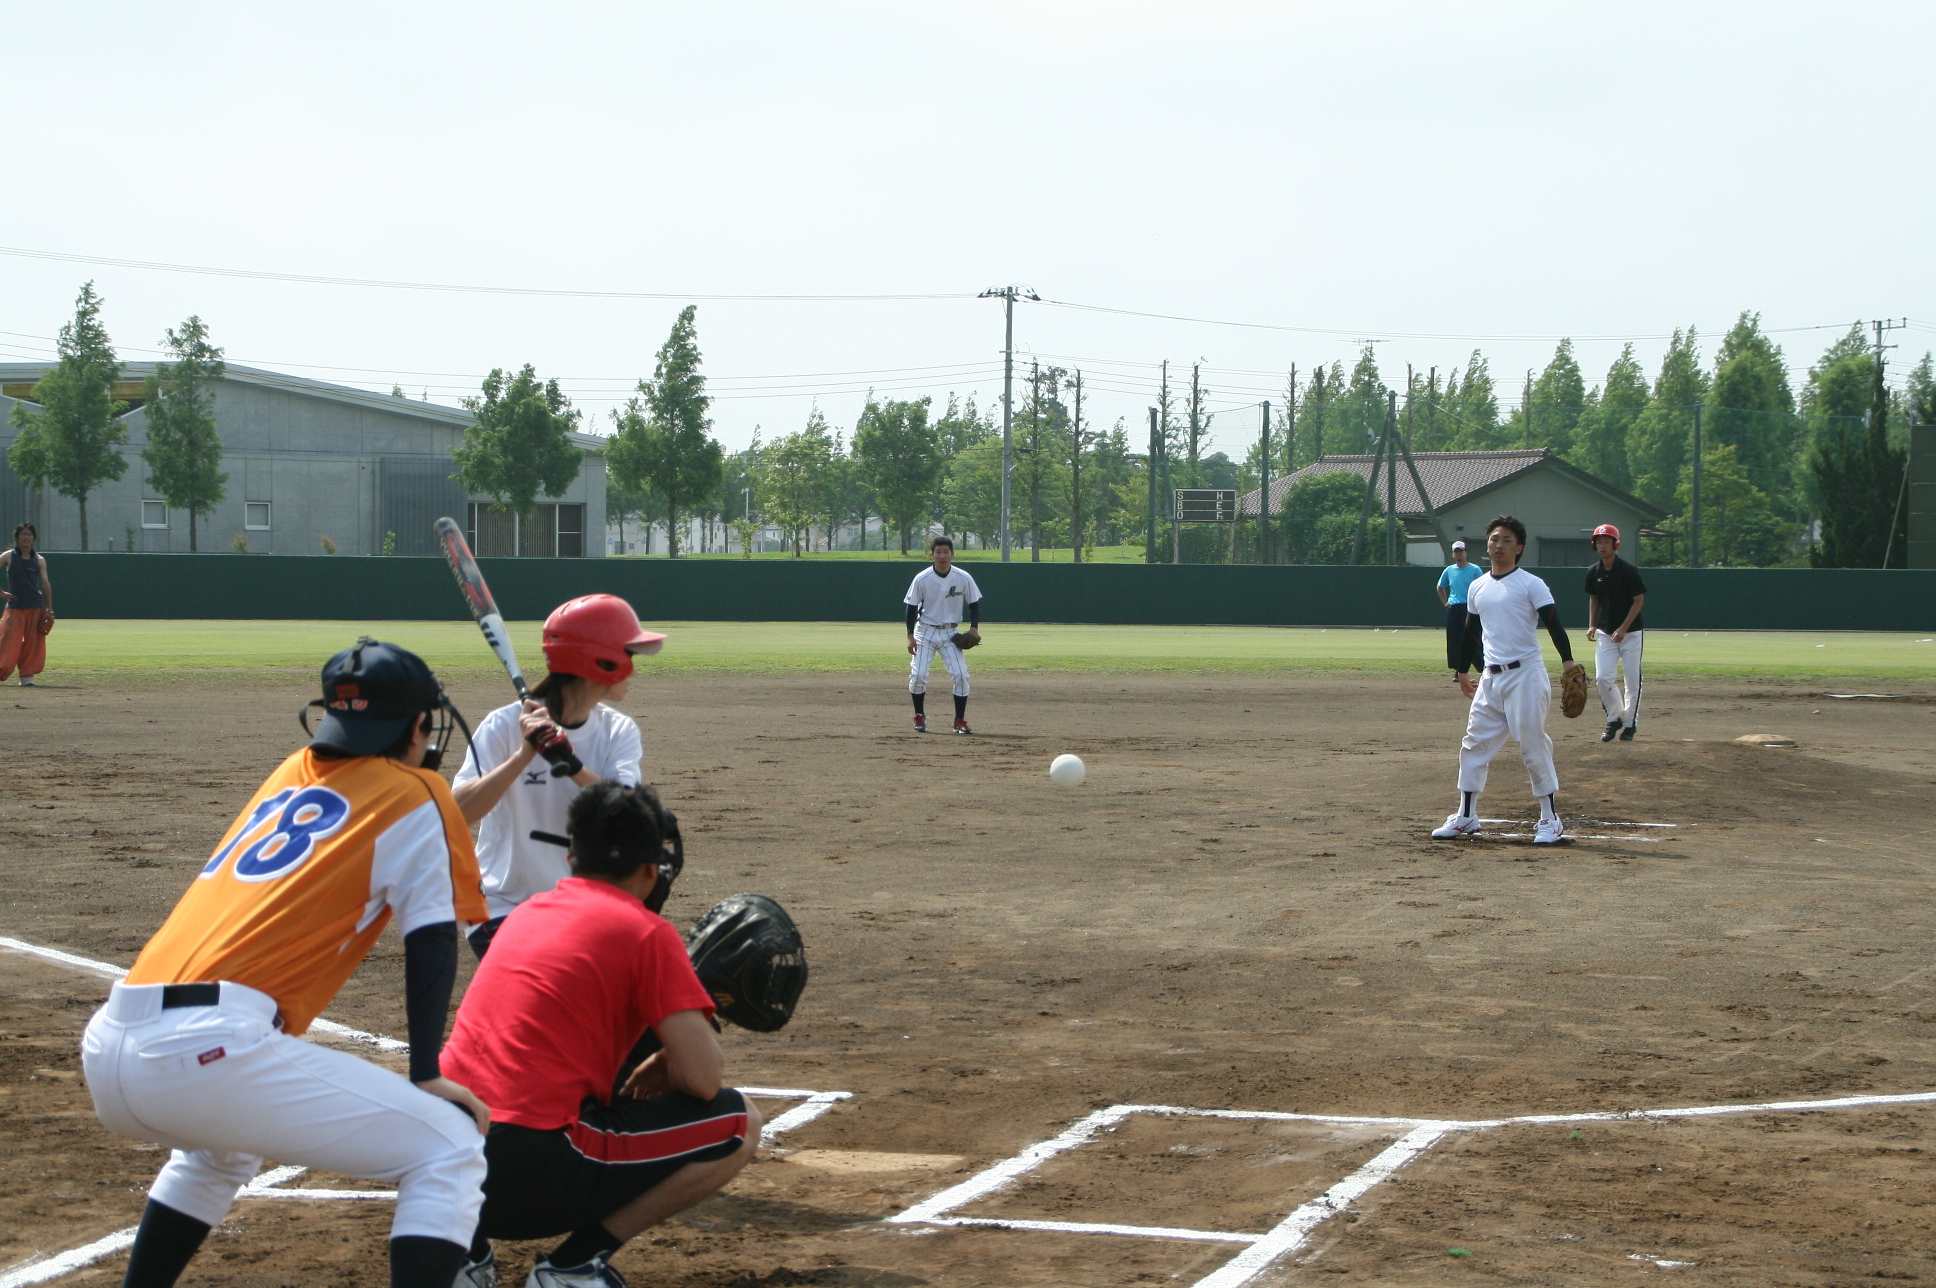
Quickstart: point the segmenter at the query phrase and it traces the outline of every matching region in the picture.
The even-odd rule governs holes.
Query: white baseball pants
[[[1558,784],[1553,758],[1553,745],[1545,727],[1551,704],[1552,684],[1541,658],[1527,660],[1518,669],[1482,673],[1470,710],[1467,729],[1461,744],[1459,784],[1460,792],[1484,792],[1490,763],[1510,735],[1517,742],[1536,798],[1556,793]]]
[[[916,650],[911,659],[908,689],[911,694],[924,694],[927,689],[927,678],[936,657],[942,661],[951,679],[953,696],[966,698],[970,695],[969,671],[961,650],[951,642],[958,626],[931,626],[918,622],[915,629]]]
[[[84,1070],[101,1123],[113,1131],[173,1149],[148,1197],[212,1227],[224,1220],[238,1189],[256,1176],[266,1158],[399,1185],[391,1237],[420,1236],[468,1245],[476,1228],[486,1170],[482,1137],[468,1111],[415,1087],[407,1079],[356,1057],[283,1034],[275,1027],[275,999],[254,989],[224,981],[219,1005],[162,1009],[162,986],[118,983],[86,1029],[82,1050]]]
[[[1617,645],[1609,631],[1599,631],[1596,638],[1595,680],[1608,720],[1630,726],[1636,725],[1641,694],[1643,641],[1644,631],[1632,631]],[[1624,687],[1616,675],[1616,668],[1624,672]]]

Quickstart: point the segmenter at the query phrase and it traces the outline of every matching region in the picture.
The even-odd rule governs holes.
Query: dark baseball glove
[[[774,900],[758,894],[736,894],[715,905],[698,920],[687,943],[688,952],[699,979],[714,1000],[718,1016],[753,1031],[772,1032],[787,1024],[810,975],[799,931],[783,908]]]
[[[981,643],[981,638],[978,629],[972,628],[968,631],[955,634],[952,638],[952,643],[959,649],[966,650],[975,647]]]
[[[1564,668],[1561,681],[1562,713],[1567,718],[1578,718],[1586,706],[1588,683],[1584,667],[1572,662]]]
[[[40,634],[45,635],[50,634],[54,628],[56,619],[51,610],[42,610],[37,628]]]

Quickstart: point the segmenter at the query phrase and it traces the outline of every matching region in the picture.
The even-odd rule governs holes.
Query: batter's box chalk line
[[[1936,1091],[1893,1095],[1860,1095],[1832,1099],[1700,1106],[1651,1110],[1595,1111],[1467,1120],[1369,1117],[1125,1104],[1098,1110],[1061,1132],[891,1217],[884,1224],[995,1228],[1068,1234],[1089,1234],[1242,1244],[1243,1250],[1190,1288],[1239,1288],[1308,1243],[1317,1228],[1449,1135],[1523,1125],[1662,1120],[1757,1113],[1806,1112],[1936,1102]],[[1087,1143],[1138,1114],[1186,1118],[1313,1123],[1386,1129],[1395,1141],[1316,1198],[1300,1205],[1269,1231],[1250,1233],[1108,1223],[952,1216],[963,1207],[1005,1189],[1047,1161]]]
[[[112,1233],[90,1244],[49,1257],[35,1256],[0,1272],[0,1288],[24,1288],[63,1277],[132,1246],[136,1230],[132,1227]],[[839,1102],[852,1098],[852,1092],[741,1086],[741,1093],[757,1098],[801,1101],[765,1123],[760,1144],[770,1146],[779,1137],[816,1120]],[[237,1198],[301,1199],[335,1201],[395,1201],[396,1191],[289,1187],[287,1183],[308,1171],[301,1166],[282,1166],[263,1172],[238,1192]],[[0,935],[0,946],[117,981],[126,973],[118,966]],[[374,1046],[382,1050],[408,1051],[408,1043],[318,1018],[311,1028],[343,1040]]]

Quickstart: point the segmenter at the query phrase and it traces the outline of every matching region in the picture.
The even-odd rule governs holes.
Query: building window
[[[1553,568],[1576,567],[1585,568],[1596,560],[1590,540],[1585,539],[1540,537],[1539,542],[1539,566]]]
[[[584,558],[585,505],[581,504],[538,504],[523,516],[485,502],[471,502],[467,505],[466,536],[477,557]]]
[[[270,529],[271,506],[269,502],[245,502],[245,529],[255,531],[266,531]]]
[[[141,511],[143,529],[167,529],[169,525],[166,501],[156,500],[143,500]]]

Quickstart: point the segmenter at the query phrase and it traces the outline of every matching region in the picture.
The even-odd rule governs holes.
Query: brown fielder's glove
[[[977,629],[972,628],[968,631],[958,633],[953,636],[951,642],[959,649],[966,650],[977,646],[981,641],[981,637]]]
[[[1577,663],[1569,663],[1562,672],[1562,714],[1568,718],[1578,718],[1586,706],[1588,683],[1584,667]]]
[[[42,610],[38,624],[38,630],[40,634],[45,635],[50,634],[55,624],[55,617],[51,610]]]

